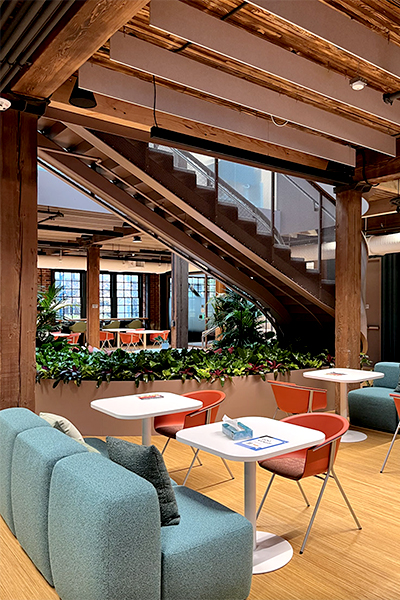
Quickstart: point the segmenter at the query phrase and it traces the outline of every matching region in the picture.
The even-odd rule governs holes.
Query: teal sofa
[[[0,513],[32,561],[63,600],[244,600],[249,595],[252,573],[252,526],[244,517],[199,493],[182,486],[173,486],[181,518],[179,525],[161,528],[158,496],[152,484],[108,459],[104,446],[99,439],[91,442],[103,453],[89,452],[87,448],[54,428],[34,413],[24,408],[11,408],[0,411]]]
[[[394,402],[389,393],[393,393],[399,382],[400,372],[400,363],[394,362],[380,362],[375,364],[373,371],[382,372],[386,375],[382,378],[374,380],[372,387],[363,387],[359,389],[350,391],[348,397],[350,423],[355,426],[393,433],[397,427],[398,417]]]

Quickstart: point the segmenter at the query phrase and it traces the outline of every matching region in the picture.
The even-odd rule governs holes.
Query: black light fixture
[[[136,236],[133,236],[132,242],[134,243],[138,243],[142,241],[140,236],[134,235]]]
[[[77,78],[75,84],[69,99],[69,103],[76,107],[89,109],[98,106],[94,95],[91,91],[85,90],[79,87]]]

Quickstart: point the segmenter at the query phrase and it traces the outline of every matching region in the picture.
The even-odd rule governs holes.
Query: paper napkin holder
[[[241,440],[248,439],[253,437],[253,430],[248,427],[239,421],[237,424],[242,429],[237,430],[228,423],[222,423],[222,429],[223,433],[231,439],[236,441]]]

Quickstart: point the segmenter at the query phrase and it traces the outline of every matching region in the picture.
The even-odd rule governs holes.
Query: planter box
[[[227,396],[217,416],[221,419],[224,413],[233,418],[244,416],[260,416],[273,417],[276,405],[270,385],[258,376],[247,377],[235,377],[221,386],[219,381],[213,383],[203,382],[199,384],[193,380],[183,382],[179,380],[142,383],[136,388],[132,381],[115,381],[108,383],[102,383],[98,389],[94,381],[83,381],[79,388],[74,383],[65,384],[61,383],[53,390],[53,380],[42,380],[41,384],[36,384],[36,412],[51,412],[66,417],[86,436],[103,436],[107,435],[120,436],[141,435],[141,420],[119,420],[94,410],[89,406],[92,400],[110,397],[153,392],[170,392],[182,394],[204,389],[222,389]],[[328,389],[328,410],[334,410],[334,384],[313,381],[312,386]],[[302,385],[311,385],[303,377],[303,369],[278,378]],[[272,373],[270,379],[274,379]]]

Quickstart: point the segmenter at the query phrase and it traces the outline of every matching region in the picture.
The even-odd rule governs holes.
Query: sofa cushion
[[[392,392],[399,383],[400,373],[400,363],[394,362],[380,362],[375,364],[374,371],[385,373],[383,378],[374,380],[373,385],[375,387],[379,387],[390,388]]]
[[[244,600],[249,594],[252,576],[253,545],[253,530],[249,521],[228,508],[197,492],[180,485],[175,491],[182,521],[177,527],[161,528],[162,572],[162,600]]]
[[[0,411],[0,437],[1,441],[0,464],[0,513],[15,536],[15,529],[12,511],[11,492],[11,472],[12,458],[15,440],[18,434],[28,429],[40,427],[50,427],[47,423],[33,412],[25,408],[19,407],[4,409]]]
[[[385,431],[393,433],[397,427],[398,419],[397,413],[393,399],[389,394],[394,392],[390,388],[373,386],[374,387],[366,387],[350,391],[348,397],[350,423],[355,426],[363,427],[381,431]]]
[[[103,455],[104,457],[109,458],[108,454],[107,445],[105,441],[101,439],[97,438],[87,437],[88,438],[84,438],[84,441],[87,446],[89,451],[96,451]]]
[[[161,572],[160,523],[158,500],[156,492],[150,483],[98,454],[85,453],[63,459],[55,465],[50,487],[49,510],[49,538],[50,560],[57,594],[64,600],[160,600]]]
[[[50,483],[53,469],[57,462],[67,456],[82,453],[87,454],[87,450],[79,443],[53,428],[35,428],[23,432],[18,435],[15,442],[12,464],[11,491],[15,529],[19,543],[48,582],[53,586],[53,580],[50,566],[48,542],[48,507]]]
[[[180,518],[174,492],[169,475],[162,456],[158,449],[154,445],[150,446],[137,445],[121,439],[110,437],[106,437],[107,447],[110,459],[142,477],[153,484],[157,492],[159,500],[161,521],[162,526],[176,525],[179,524]]]
[[[83,437],[79,431],[69,420],[62,416],[51,413],[40,412],[39,416],[49,423],[53,427],[72,438],[82,442],[84,441]]]

